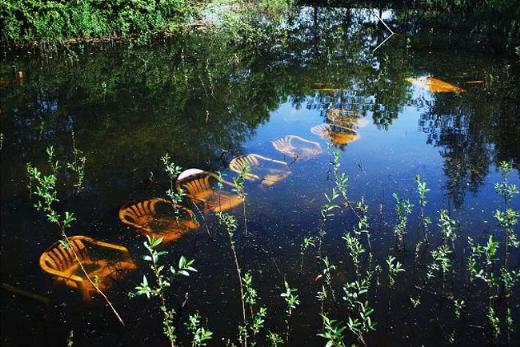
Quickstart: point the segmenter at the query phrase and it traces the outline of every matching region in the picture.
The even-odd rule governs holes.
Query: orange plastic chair
[[[262,185],[266,186],[270,186],[283,180],[289,176],[291,172],[287,163],[283,161],[276,160],[256,154],[250,154],[241,156],[231,159],[229,166],[231,170],[237,173],[241,173],[243,169],[247,164],[250,168],[250,171],[245,175],[245,179],[252,181],[256,181],[260,180]],[[265,167],[270,164],[274,164],[275,167]]]
[[[319,143],[312,141],[310,141],[295,135],[287,135],[287,136],[273,140],[272,143],[273,147],[278,151],[295,159],[309,159],[318,156],[323,152],[321,147]]]
[[[122,246],[95,240],[89,237],[83,236],[72,236],[68,238],[70,243],[69,247],[65,248],[60,242],[56,242],[43,253],[40,257],[39,263],[42,270],[50,274],[59,282],[61,282],[70,287],[78,289],[81,293],[84,300],[89,300],[96,291],[91,282],[87,279],[74,255],[72,249],[74,250],[82,264],[92,281],[103,291],[110,287],[113,281],[122,277],[126,271],[135,270],[136,267],[130,256],[128,249]],[[119,255],[112,260],[102,257],[97,259],[92,256],[95,249],[102,250],[109,252],[111,256]]]
[[[195,204],[202,204],[204,208],[204,212],[212,211],[213,212],[219,212],[231,209],[243,203],[243,199],[238,195],[230,192],[215,188],[214,185],[219,183],[236,188],[236,186],[213,173],[200,170],[202,171],[185,177],[182,172],[180,176],[185,178],[177,180],[177,189],[186,192],[188,198]]]
[[[332,123],[339,126],[347,128],[352,128],[352,129],[365,127],[369,123],[359,115],[357,110],[352,109],[348,110],[336,108],[330,108],[327,112],[327,119]]]
[[[198,229],[200,225],[196,220],[193,212],[188,208],[178,205],[174,205],[171,201],[161,198],[155,198],[143,201],[122,207],[119,211],[119,218],[122,222],[135,228],[143,234],[152,236],[155,238],[162,238],[164,243],[168,243],[177,240],[190,231]],[[167,206],[173,210],[176,209],[182,216],[179,215],[175,216],[159,215],[157,208],[158,204]]]
[[[419,77],[417,78],[406,78],[405,80],[410,83],[416,86],[431,92],[434,93],[461,93],[465,92],[465,90],[454,85],[436,78],[432,77]]]
[[[315,126],[310,129],[311,132],[316,135],[329,140],[336,145],[345,145],[352,142],[356,141],[360,138],[359,134],[354,130],[347,128],[324,123]]]

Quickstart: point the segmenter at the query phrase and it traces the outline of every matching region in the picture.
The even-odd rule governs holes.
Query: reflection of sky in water
[[[384,204],[385,214],[390,224],[395,220],[393,192],[397,192],[403,197],[408,198],[416,205],[417,198],[415,177],[418,173],[425,179],[429,187],[427,211],[436,225],[436,211],[442,208],[453,209],[453,203],[447,194],[444,167],[445,158],[441,155],[442,147],[436,147],[427,143],[427,134],[422,131],[419,125],[419,119],[424,110],[424,106],[412,104],[414,100],[420,99],[429,103],[434,101],[431,93],[420,88],[410,87],[413,96],[411,105],[403,107],[399,115],[386,130],[377,128],[370,120],[370,111],[367,117],[369,121],[368,126],[357,130],[361,136],[360,140],[350,143],[342,149],[342,167],[349,175],[352,195],[355,199],[364,196],[369,203],[372,213],[376,212],[380,203]],[[316,158],[290,164],[294,174],[277,187],[272,187],[277,197],[260,196],[269,192],[252,193],[251,201],[257,198],[266,201],[277,199],[282,195],[285,202],[301,209],[308,205],[297,201],[303,198],[309,203],[309,212],[314,213],[324,201],[323,193],[331,191],[332,183],[327,181],[330,165],[330,157],[326,152],[328,141],[310,132],[310,128],[324,121],[319,109],[296,108],[289,102],[285,102],[270,114],[269,122],[257,129],[255,136],[244,144],[244,153],[259,153],[273,158],[291,162],[291,158],[285,158],[272,147],[271,140],[288,134],[296,135],[321,144],[324,151],[322,155]],[[463,227],[469,231],[473,225],[482,225],[482,219],[491,222],[488,228],[484,222],[485,231],[495,224],[492,216],[495,209],[500,206],[500,201],[492,185],[501,178],[493,167],[477,194],[467,192],[464,204],[454,215],[465,220]],[[518,176],[512,173],[512,181],[518,183]],[[515,201],[512,205],[519,207],[519,202]],[[472,231],[480,234],[482,230]]]

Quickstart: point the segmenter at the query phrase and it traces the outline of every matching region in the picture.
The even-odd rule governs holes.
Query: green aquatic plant
[[[354,233],[359,236],[360,235],[365,234],[369,253],[371,254],[372,250],[371,242],[370,227],[368,216],[368,206],[365,201],[363,196],[360,201],[357,202],[356,207],[360,214],[356,214],[358,218],[358,222],[354,229]]]
[[[386,262],[388,269],[388,273],[389,285],[392,289],[396,283],[396,279],[399,273],[404,272],[405,272],[405,269],[403,268],[401,263],[393,256],[389,255],[387,259],[386,258]]]
[[[326,193],[324,193],[325,198],[327,202],[321,206],[320,213],[320,221],[318,229],[318,256],[320,260],[322,257],[322,251],[321,253],[323,240],[327,233],[326,230],[326,225],[329,220],[335,216],[333,211],[339,207],[336,201],[339,195],[334,187],[330,196]]]
[[[448,245],[442,245],[431,251],[432,259],[432,263],[428,266],[426,274],[427,278],[430,279],[435,278],[436,274],[440,274],[442,279],[443,286],[444,286],[446,275],[452,267],[452,262],[450,258],[452,251]]]
[[[358,238],[348,233],[346,233],[342,238],[345,242],[345,244],[349,252],[349,254],[352,259],[355,269],[358,279],[361,275],[361,257],[365,250],[363,246],[358,239]]]
[[[426,194],[431,190],[427,187],[426,183],[419,174],[415,178],[417,186],[417,191],[419,195],[419,201],[421,225],[423,230],[423,236],[425,241],[428,241],[429,226],[431,223],[431,219],[425,215],[425,208],[427,204]]]
[[[487,317],[491,328],[494,339],[497,340],[501,333],[500,323],[500,319],[497,315],[495,309],[490,305],[488,309]]]
[[[247,194],[245,188],[245,182],[250,172],[250,168],[249,164],[245,164],[242,168],[240,174],[237,176],[233,177],[233,183],[235,187],[233,189],[242,200],[243,212],[244,224],[245,234],[248,235],[248,226],[246,208],[246,198]]]
[[[71,134],[72,140],[72,147],[73,161],[66,163],[68,169],[69,169],[76,174],[77,180],[73,185],[75,189],[75,193],[78,194],[84,189],[85,167],[87,158],[83,155],[83,151],[80,150],[76,145],[75,133],[73,130]]]
[[[376,323],[372,321],[371,317],[374,312],[374,308],[371,308],[368,301],[362,302],[358,301],[356,302],[357,312],[357,317],[349,316],[347,324],[347,328],[351,331],[364,346],[367,346],[366,339],[366,335],[371,331],[375,331]]]
[[[210,341],[213,337],[213,332],[201,326],[201,318],[200,314],[196,313],[189,316],[187,321],[185,325],[188,331],[191,335],[192,339],[191,343],[192,347],[203,347],[207,346],[208,341]]]
[[[464,300],[460,299],[453,299],[454,314],[457,319],[461,318],[461,314],[462,310],[466,307],[466,304]]]
[[[285,291],[281,293],[281,297],[283,297],[286,303],[286,309],[285,314],[286,312],[285,321],[286,325],[285,338],[285,344],[287,345],[289,344],[290,326],[290,321],[294,311],[300,303],[296,288],[291,288],[288,282],[284,280]]]
[[[518,282],[520,282],[520,269],[513,270],[509,270],[505,267],[501,267],[500,270],[499,278],[503,286],[503,290],[505,298],[506,297],[510,297],[512,293],[513,289]]]
[[[498,194],[503,197],[504,203],[504,210],[507,210],[514,195],[518,194],[519,192],[518,186],[509,182],[509,175],[512,169],[512,162],[503,161],[499,163],[499,167],[502,177],[502,181],[495,183],[494,187]]]
[[[409,298],[411,303],[413,307],[413,308],[417,308],[421,303],[421,298],[419,297],[415,298],[411,297]]]
[[[73,347],[74,342],[73,337],[74,339],[74,331],[72,328],[69,332],[69,335],[68,335],[66,343],[67,343],[67,347]]]
[[[181,188],[175,189],[175,182],[177,178],[182,171],[182,168],[174,163],[171,159],[170,155],[167,153],[161,157],[161,161],[163,164],[163,170],[167,175],[169,179],[169,188],[166,192],[166,195],[169,197],[175,207],[178,203],[181,203],[186,194]]]
[[[488,241],[485,245],[481,245],[475,242],[472,238],[468,237],[468,243],[470,247],[470,253],[467,261],[467,265],[470,281],[474,281],[476,279],[480,279],[486,283],[490,288],[498,286],[498,279],[496,275],[493,271],[494,265],[498,259],[497,255],[499,247],[499,242],[494,240],[493,236],[489,235]]]
[[[344,332],[347,327],[342,325],[337,320],[329,319],[326,315],[322,315],[323,323],[323,327],[322,332],[317,335],[323,338],[327,341],[325,347],[345,347],[344,340]]]
[[[343,200],[343,202],[353,213],[358,220],[357,228],[355,228],[355,234],[365,234],[367,239],[368,248],[370,252],[372,251],[369,228],[368,215],[368,207],[363,198],[355,205],[349,198],[348,190],[349,176],[344,172],[340,172],[341,162],[341,152],[337,147],[332,152],[333,159],[332,164],[335,182],[335,187],[339,193]]]
[[[283,339],[280,334],[273,332],[269,331],[266,337],[268,344],[271,347],[277,347],[283,345]]]
[[[361,302],[361,297],[367,295],[369,288],[369,279],[365,278],[361,280],[357,280],[353,282],[346,283],[343,287],[344,293],[345,294],[342,298],[347,304],[348,310],[354,310],[356,302]]]
[[[250,272],[246,272],[242,279],[244,290],[244,303],[248,306],[250,314],[248,322],[240,330],[242,334],[240,340],[245,342],[251,336],[250,345],[255,347],[257,343],[256,338],[265,324],[265,319],[267,315],[267,307],[261,307],[255,312],[258,296],[257,292],[253,285],[253,278]]]
[[[310,236],[306,236],[302,241],[301,245],[300,246],[300,272],[303,273],[304,260],[304,256],[308,249],[316,247],[316,237]]]
[[[165,266],[160,264],[160,259],[169,253],[164,250],[159,251],[158,248],[162,242],[161,238],[157,239],[146,235],[147,240],[143,243],[148,252],[143,258],[149,265],[154,277],[155,285],[151,284],[145,274],[140,285],[136,287],[135,295],[145,295],[149,299],[156,296],[160,301],[160,309],[163,314],[163,332],[167,337],[172,347],[176,345],[177,337],[174,322],[176,312],[173,308],[169,307],[166,298],[166,290],[170,288],[173,281],[182,276],[187,277],[190,273],[198,271],[193,266],[194,261],[181,256],[179,260],[177,269],[170,265],[169,272],[165,271]]]
[[[395,235],[397,244],[400,249],[404,251],[405,247],[405,236],[407,228],[408,220],[409,215],[411,214],[413,205],[411,204],[409,200],[401,199],[397,193],[393,193],[392,197],[393,196],[396,202],[395,210],[397,214],[398,220],[393,230]]]
[[[512,163],[503,161],[499,163],[500,170],[502,177],[502,181],[495,184],[495,191],[503,198],[504,204],[503,210],[496,210],[494,216],[498,222],[499,226],[503,230],[505,238],[505,243],[504,267],[508,266],[509,259],[512,248],[517,248],[520,246],[520,242],[515,235],[514,228],[517,223],[520,216],[519,212],[514,210],[509,207],[514,196],[519,193],[518,186],[509,182],[509,175],[512,169]]]
[[[243,285],[241,268],[239,263],[235,245],[234,235],[238,227],[236,219],[233,215],[220,211],[215,214],[218,218],[220,225],[223,226],[227,233],[230,247],[232,253],[235,266],[235,270],[239,281],[240,296],[242,311],[242,316],[243,320],[242,324],[239,328],[239,336],[244,335],[240,333],[247,324],[247,317],[246,315],[244,287]],[[242,344],[247,347],[247,335],[245,335],[244,340]]]
[[[349,179],[348,175],[344,172],[340,172],[341,162],[341,153],[338,148],[334,148],[332,153],[333,159],[332,166],[333,164],[333,170],[335,181],[335,185],[338,191],[341,195],[346,205],[351,206],[349,198],[348,189]]]
[[[454,242],[457,236],[456,231],[456,225],[457,225],[456,221],[452,219],[449,215],[448,211],[443,209],[439,211],[439,220],[440,234],[441,232],[443,242],[447,245],[450,243],[453,250],[454,248]]]
[[[336,268],[336,266],[332,264],[328,257],[326,256],[323,260],[323,268],[320,275],[323,275],[325,278],[325,282],[330,292],[334,302],[335,301],[336,301],[335,297],[335,293],[334,289],[332,285],[332,274],[333,272]]]
[[[37,200],[34,206],[36,210],[45,213],[48,221],[57,226],[61,237],[60,243],[62,247],[71,250],[75,260],[78,264],[85,277],[103,298],[121,324],[125,325],[123,320],[107,296],[99,287],[95,280],[91,278],[82,263],[74,247],[71,247],[67,231],[76,219],[74,213],[69,211],[59,212],[57,206],[60,202],[57,189],[59,170],[62,166],[59,160],[56,159],[53,145],[46,148],[47,158],[47,163],[51,169],[51,173],[47,175],[30,163],[25,164],[29,181],[29,185],[30,191],[36,195]]]

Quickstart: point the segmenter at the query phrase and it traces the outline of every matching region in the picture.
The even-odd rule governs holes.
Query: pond
[[[290,317],[290,346],[323,346],[321,312],[345,324],[354,315],[345,300],[344,284],[357,280],[356,267],[343,238],[346,232],[358,238],[364,248],[359,272],[373,271],[367,299],[374,311],[375,330],[365,334],[367,345],[463,345],[520,343],[518,332],[507,334],[507,307],[516,327],[520,318],[519,297],[493,299],[503,332],[496,340],[489,325],[487,284],[478,278],[471,282],[468,275],[469,238],[484,245],[491,234],[501,243],[494,269],[504,262],[504,236],[493,214],[504,205],[493,184],[502,180],[498,162],[514,161],[509,182],[519,184],[520,140],[520,86],[517,66],[492,52],[467,50],[447,43],[443,33],[413,36],[399,33],[388,39],[388,33],[367,10],[316,9],[304,8],[285,23],[282,40],[266,39],[260,43],[238,42],[224,33],[200,32],[170,39],[150,47],[91,47],[75,54],[40,57],[8,58],[1,62],[1,198],[2,346],[63,345],[72,329],[74,345],[139,346],[166,345],[158,302],[143,296],[129,297],[145,276],[151,280],[144,235],[118,218],[119,209],[139,201],[165,197],[170,185],[160,158],[167,153],[178,166],[221,173],[228,182],[238,175],[229,166],[237,156],[253,154],[279,162],[268,162],[283,173],[279,176],[245,182],[246,201],[227,211],[239,221],[234,237],[237,257],[243,272],[251,271],[259,302],[269,310],[257,345],[268,345],[264,337],[269,330],[285,337],[286,322],[285,281],[298,290],[300,304]],[[38,266],[41,254],[60,238],[56,226],[47,222],[44,213],[37,212],[27,186],[26,162],[48,171],[45,148],[52,145],[59,160],[70,160],[73,143],[86,157],[84,190],[77,195],[60,182],[60,211],[74,211],[76,218],[68,235],[81,235],[127,248],[135,268],[105,291],[125,322],[123,328],[98,294],[85,301],[78,290],[55,280]],[[169,252],[161,262],[176,266],[181,255],[193,260],[197,272],[173,282],[166,298],[178,312],[175,322],[180,343],[190,344],[184,323],[189,315],[198,312],[214,335],[210,345],[225,345],[227,340],[235,341],[242,315],[238,280],[227,234],[214,213],[195,209],[187,198],[183,204],[196,214],[199,225],[159,247]],[[335,188],[333,161],[336,150],[340,172],[348,174],[348,199],[367,203],[371,251],[364,235],[356,236],[357,214],[338,196],[338,206],[324,224],[320,212]],[[456,238],[448,257],[452,267],[446,277],[428,277],[432,262],[430,253],[443,243],[438,222],[440,209],[446,209],[456,222]],[[413,203],[404,239],[405,251],[397,246],[394,230],[398,220],[393,192]],[[416,246],[423,238],[416,174],[427,183],[425,214],[431,218],[428,244],[416,252]],[[397,274],[394,286],[389,283],[387,256],[395,256],[406,271]],[[520,270],[519,250],[511,251],[508,270]],[[303,239],[313,236],[317,242],[301,255]],[[325,257],[334,265],[329,284],[323,261]],[[389,10],[383,17],[391,26],[397,15]],[[322,306],[316,295],[323,287],[328,294]],[[325,230],[320,252],[317,245],[320,229]],[[349,345],[357,340],[347,329],[345,336]],[[520,210],[520,199],[515,198],[509,207]],[[464,303],[459,318],[455,312],[462,299]],[[24,74],[11,78],[13,67]],[[350,123],[342,127],[342,116]],[[63,182],[74,182],[69,174]]]

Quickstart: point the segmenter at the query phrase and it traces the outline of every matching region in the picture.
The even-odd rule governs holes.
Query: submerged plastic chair
[[[353,142],[359,139],[360,137],[356,131],[349,128],[337,126],[332,125],[323,123],[315,126],[310,129],[311,132],[316,135],[329,140],[336,145],[345,145],[349,143]]]
[[[369,123],[359,115],[357,110],[349,110],[334,108],[332,108],[327,111],[327,119],[332,123],[339,126],[347,128],[352,128],[352,129],[365,127]]]
[[[92,281],[103,291],[111,286],[111,282],[122,277],[124,272],[136,269],[136,267],[130,256],[128,249],[122,246],[95,240],[89,237],[83,236],[72,236],[68,238],[70,243],[67,249],[58,241],[45,251],[40,257],[39,263],[42,270],[54,276],[56,280],[80,291],[84,300],[89,300],[96,290],[90,281],[87,279],[74,255],[73,250],[77,255],[82,264]],[[94,258],[92,253],[95,249],[103,251],[107,254],[120,256],[112,260],[102,257],[98,259]]]
[[[295,135],[287,135],[287,136],[273,140],[272,143],[273,147],[278,151],[295,159],[307,159],[312,158],[318,156],[323,152],[321,147],[319,143],[312,141],[310,141]]]
[[[122,207],[119,211],[119,218],[122,222],[135,228],[142,234],[153,236],[155,238],[162,238],[164,243],[168,243],[179,239],[188,232],[199,228],[199,223],[196,221],[194,213],[189,209],[179,205],[174,205],[171,201],[161,198],[155,198],[143,201]],[[176,209],[178,213],[183,215],[169,216],[162,216],[157,211],[157,205],[168,206],[172,211]]]
[[[237,157],[231,160],[229,166],[232,171],[240,174],[246,165],[250,166],[250,171],[245,175],[245,179],[252,181],[256,181],[260,180],[262,185],[269,186],[277,183],[288,177],[291,173],[288,165],[286,162],[272,159],[256,154],[250,154]],[[275,167],[265,167],[270,164]]]
[[[177,180],[177,188],[186,192],[188,198],[195,204],[202,204],[205,212],[219,212],[231,209],[239,205],[243,202],[242,198],[238,195],[230,192],[215,188],[214,185],[220,183],[235,188],[237,187],[233,184],[226,181],[213,173],[195,169],[189,169],[179,175],[182,178]],[[190,174],[185,174],[186,171],[190,171]]]
[[[416,86],[429,91],[433,93],[460,93],[465,92],[465,90],[454,85],[436,78],[432,77],[419,77],[417,78],[406,78],[405,80],[410,83]]]

